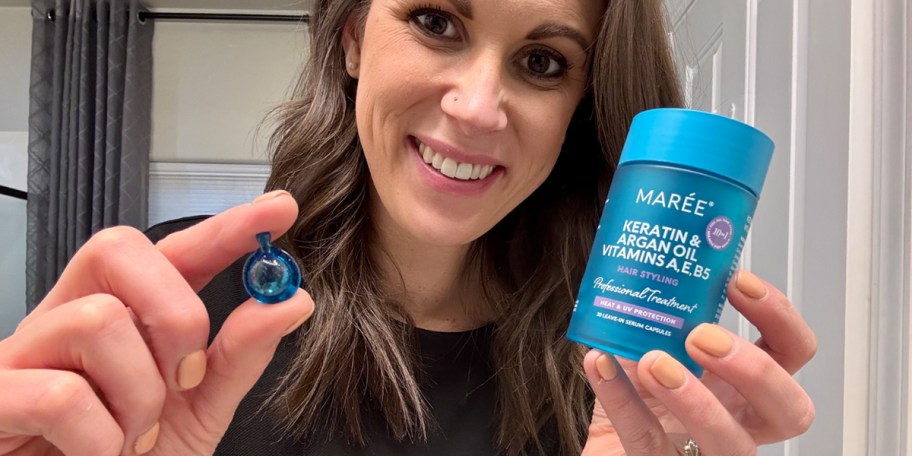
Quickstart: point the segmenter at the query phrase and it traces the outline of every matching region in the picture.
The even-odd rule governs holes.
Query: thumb
[[[236,308],[228,317],[207,352],[207,365],[204,381],[194,390],[196,405],[209,412],[203,416],[225,422],[205,423],[212,426],[207,429],[226,429],[242,399],[255,384],[272,359],[281,338],[303,324],[313,313],[314,306],[311,296],[301,288],[290,299],[276,304],[262,304],[251,298]]]

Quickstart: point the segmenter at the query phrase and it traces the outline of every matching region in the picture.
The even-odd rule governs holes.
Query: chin
[[[411,220],[407,230],[413,238],[426,245],[446,247],[468,246],[486,233],[491,227],[478,225],[465,218],[457,219],[450,217],[429,217]]]

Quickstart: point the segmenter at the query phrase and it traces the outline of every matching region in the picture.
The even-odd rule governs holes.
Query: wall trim
[[[872,195],[871,205],[873,210],[871,247],[871,342],[869,447],[868,454],[908,454],[909,403],[910,329],[909,275],[910,223],[909,213],[910,195],[908,133],[906,125],[909,110],[908,41],[907,30],[908,16],[907,1],[877,0],[875,13],[874,80]]]
[[[800,273],[804,268],[804,253],[803,244],[799,239],[804,229],[803,219],[800,215],[804,213],[805,183],[803,177],[806,172],[805,158],[807,139],[806,135],[807,101],[805,96],[807,92],[809,11],[807,2],[800,0],[793,0],[792,49],[792,65],[790,137],[790,183],[789,206],[788,272],[786,294],[792,298],[804,295]]]
[[[876,145],[874,132],[876,43],[875,26],[880,0],[870,2],[852,2],[851,47],[850,120],[846,233],[846,276],[852,278],[845,283],[846,303],[845,333],[853,335],[851,343],[846,343],[844,350],[844,375],[845,387],[843,391],[843,455],[877,454],[868,451],[876,420],[871,407],[876,404],[875,375],[872,370],[877,342],[872,334],[876,331],[872,298],[873,260],[873,170]]]
[[[910,8],[909,0],[902,0],[901,5],[904,14],[899,15],[903,20],[902,39],[903,48],[901,55],[902,60],[901,75],[903,87],[903,96],[898,98],[905,101],[903,117],[900,123],[903,143],[900,152],[902,163],[901,169],[903,185],[899,194],[903,200],[899,208],[902,212],[902,232],[903,248],[899,252],[903,269],[898,276],[902,288],[900,301],[905,313],[903,339],[901,347],[905,347],[905,352],[901,388],[904,393],[901,418],[904,426],[900,427],[900,445],[905,456],[912,456],[912,443],[909,438],[912,433],[912,382],[909,377],[912,366],[912,130],[908,123],[912,114],[912,100],[909,99],[912,94],[912,12]]]
[[[804,203],[806,196],[806,187],[803,177],[806,172],[806,156],[807,94],[809,7],[806,1],[796,0],[793,2],[792,73],[791,96],[790,160],[789,213],[787,276],[786,294],[794,299],[804,296],[803,279],[801,273],[804,269],[805,261],[804,243],[800,239],[804,230]],[[800,438],[793,442],[789,441],[783,455],[800,455]],[[798,307],[803,309],[804,303],[799,301]],[[796,377],[800,379],[800,371]]]
[[[805,245],[803,241],[805,228],[805,201],[807,197],[806,170],[808,107],[808,85],[809,61],[808,44],[810,40],[810,8],[808,2],[801,0],[792,0],[791,47],[791,67],[789,137],[789,176],[787,250],[786,265],[787,269],[785,291],[800,311],[805,312],[804,291]],[[784,443],[782,452],[783,456],[801,455],[801,441],[812,441],[813,437],[800,437]],[[810,394],[814,394],[813,390],[802,382],[803,372],[798,372],[795,377]]]
[[[817,412],[814,424],[795,447],[790,449],[790,454],[843,455],[844,404],[848,391],[845,381],[845,348],[855,343],[855,333],[846,333],[847,315],[846,285],[848,277],[847,243],[849,161],[852,21],[851,0],[835,0],[823,2],[798,1],[808,9],[799,9],[799,26],[808,32],[799,34],[804,40],[796,45],[800,54],[798,71],[804,74],[798,88],[800,126],[799,145],[796,150],[802,166],[796,166],[796,195],[802,202],[794,208],[798,223],[793,246],[796,250],[795,283],[801,290],[793,295],[808,323],[817,333],[818,355],[800,371],[800,382],[814,400]]]
[[[757,49],[759,21],[758,0],[747,0],[745,23],[745,54],[744,83],[743,115],[742,121],[749,125],[756,126],[756,103],[757,87],[758,57]],[[754,270],[753,257],[753,230],[748,233],[742,252],[741,267],[750,270]],[[757,333],[749,320],[742,315],[738,315],[738,335],[748,340],[752,340]],[[731,112],[726,114],[736,116],[736,113]]]

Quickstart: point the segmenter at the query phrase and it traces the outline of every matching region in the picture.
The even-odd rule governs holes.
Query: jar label
[[[617,170],[609,193],[583,279],[568,334],[572,340],[636,360],[650,350],[660,349],[669,353],[698,375],[703,370],[685,352],[684,341],[691,330],[702,322],[718,322],[726,298],[725,291],[743,247],[756,204],[754,196],[745,190],[722,179],[690,170],[651,164],[627,164]]]

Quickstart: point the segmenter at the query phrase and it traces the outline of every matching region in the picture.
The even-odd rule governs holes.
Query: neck
[[[481,294],[479,281],[472,275],[467,276],[465,269],[469,246],[434,246],[423,244],[410,237],[377,228],[381,248],[375,249],[374,256],[378,261],[387,292],[402,305],[416,326],[425,329],[444,332],[464,331],[480,327],[492,319],[490,310],[486,310]]]

